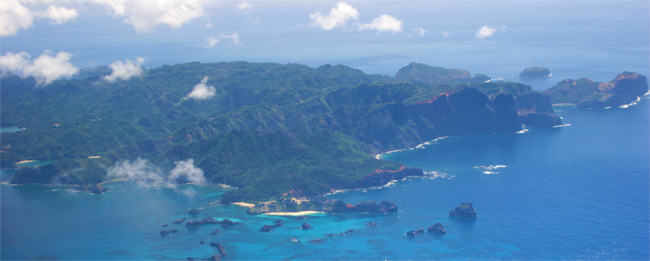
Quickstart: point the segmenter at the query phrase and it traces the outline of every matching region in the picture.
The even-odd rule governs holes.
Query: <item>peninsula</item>
[[[324,65],[317,68],[294,64],[232,62],[228,63],[190,63],[145,70],[141,76],[122,81],[106,82],[98,75],[56,81],[45,87],[37,86],[35,79],[6,75],[2,77],[2,126],[27,126],[25,131],[2,134],[3,145],[11,145],[10,149],[2,151],[2,168],[18,168],[11,182],[15,184],[38,183],[75,184],[103,192],[105,188],[93,186],[109,179],[107,171],[125,162],[140,160],[152,166],[164,177],[179,162],[189,162],[203,173],[206,182],[238,187],[222,195],[221,203],[250,202],[251,213],[309,211],[362,211],[390,213],[392,203],[355,206],[329,201],[321,196],[332,191],[380,186],[394,180],[423,175],[422,170],[372,157],[381,152],[412,147],[443,136],[521,131],[522,125],[548,127],[562,124],[561,119],[553,113],[551,99],[556,92],[538,93],[529,86],[510,82],[485,82],[488,76],[477,74],[473,79],[468,72],[412,63],[400,70],[395,77],[366,74],[359,70],[340,65]],[[200,84],[210,87],[211,95],[198,99],[188,95]],[[643,83],[640,75],[627,73],[618,78],[611,89],[636,79]],[[49,163],[33,168],[15,165],[27,158]]]

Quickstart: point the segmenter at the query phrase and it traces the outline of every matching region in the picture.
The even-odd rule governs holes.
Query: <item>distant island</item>
[[[624,72],[609,82],[595,82],[586,78],[575,80],[568,79],[559,83],[545,92],[546,94],[550,96],[554,103],[559,103],[576,104],[579,108],[590,109],[598,109],[625,106],[639,101],[640,97],[644,95],[648,92],[648,83],[646,77],[638,73]]]
[[[247,202],[256,205],[249,211],[253,214],[282,211],[323,211],[327,212],[367,210],[380,213],[392,213],[392,203],[366,203],[356,207],[321,197],[333,191],[381,186],[393,180],[423,175],[422,170],[375,158],[377,153],[413,147],[442,136],[455,135],[518,132],[525,126],[549,127],[563,124],[553,111],[551,102],[564,101],[556,91],[538,92],[526,85],[509,82],[485,82],[491,78],[480,73],[471,78],[469,72],[413,63],[401,69],[395,77],[366,74],[359,70],[340,65],[324,65],[317,68],[294,64],[232,62],[228,63],[189,63],[146,70],[141,76],[122,81],[110,82],[101,79],[105,70],[87,70],[83,77],[56,81],[46,87],[38,86],[34,79],[7,75],[2,76],[2,126],[27,127],[24,131],[2,134],[3,147],[1,161],[2,168],[17,168],[12,184],[45,183],[69,184],[98,194],[107,190],[101,184],[110,179],[131,179],[142,173],[157,173],[162,177],[137,181],[188,183],[196,180],[189,176],[179,176],[183,171],[203,174],[205,182],[236,187],[223,195],[221,203]],[[198,99],[188,95],[200,84],[211,87],[211,96]],[[47,163],[38,167],[17,167],[16,163],[25,160],[36,160]],[[622,76],[614,87],[643,76]]]
[[[547,78],[551,76],[551,74],[548,68],[542,67],[529,67],[531,68],[526,68],[519,74],[519,78]]]

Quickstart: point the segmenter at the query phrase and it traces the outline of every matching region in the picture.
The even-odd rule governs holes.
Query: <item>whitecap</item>
[[[472,167],[476,169],[489,170],[493,170],[501,168],[505,168],[508,166],[506,165],[487,165],[483,166],[478,166]]]
[[[518,134],[523,134],[528,132],[530,130],[528,129],[524,129],[526,128],[522,129],[521,130],[516,132]]]
[[[571,124],[564,124],[560,125],[552,126],[554,128],[567,127],[571,126]]]
[[[628,107],[633,106],[637,104],[641,99],[641,97],[636,97],[638,98],[634,101],[628,104],[622,105],[618,107],[620,108],[630,108]]]

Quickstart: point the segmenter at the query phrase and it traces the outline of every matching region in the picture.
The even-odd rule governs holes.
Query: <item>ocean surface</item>
[[[267,233],[258,231],[263,224],[272,224],[277,217],[248,215],[243,207],[231,205],[208,205],[218,200],[226,188],[214,185],[187,185],[174,188],[147,188],[124,182],[108,183],[109,193],[99,195],[73,191],[63,186],[24,185],[20,186],[1,185],[1,259],[165,259],[206,258],[219,252],[208,243],[219,242],[225,246],[228,259],[583,259],[649,259],[650,101],[646,95],[636,106],[603,110],[581,110],[571,106],[554,107],[567,126],[555,128],[532,128],[521,133],[444,137],[420,148],[383,155],[385,159],[424,169],[430,174],[425,178],[410,178],[382,188],[342,192],[330,196],[353,204],[366,200],[391,200],[399,206],[399,213],[392,215],[357,214],[315,215],[306,219],[284,218],[285,225]],[[191,230],[171,222],[187,215],[189,208],[200,208],[195,220],[210,216],[217,219],[227,218],[241,223],[226,229],[212,224]],[[471,201],[480,215],[473,221],[461,221],[448,218],[448,211],[465,201]],[[440,236],[427,233],[415,238],[405,237],[407,231],[432,225],[438,221],[444,224],[448,234]],[[179,232],[160,236],[163,224]],[[315,228],[304,232],[298,226],[307,221]],[[4,170],[1,181],[10,180],[12,172]],[[216,228],[222,229],[219,234],[208,236]],[[311,243],[312,239],[324,239],[321,244]],[[378,227],[369,227],[368,222],[378,222]],[[355,231],[342,235],[338,234],[350,229]]]

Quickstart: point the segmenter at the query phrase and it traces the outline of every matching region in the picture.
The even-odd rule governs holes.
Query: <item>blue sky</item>
[[[152,68],[163,65],[196,61],[203,62],[236,61],[298,63],[314,66],[325,64],[343,64],[372,73],[392,75],[401,67],[413,61],[451,68],[460,68],[495,76],[510,75],[527,66],[563,66],[567,60],[573,60],[571,67],[624,59],[632,69],[647,71],[649,38],[649,1],[355,1],[286,1],[138,0],[49,1],[45,0],[0,0],[0,65],[4,71],[40,76],[44,82],[69,75],[74,69],[113,64],[123,69],[143,67]],[[61,67],[60,72],[43,72],[44,68]]]

